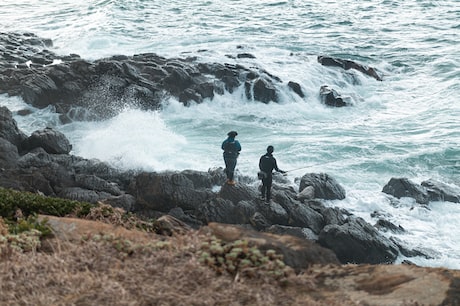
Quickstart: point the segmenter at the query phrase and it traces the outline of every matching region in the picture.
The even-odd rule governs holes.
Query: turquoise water
[[[267,105],[246,99],[242,90],[187,108],[173,99],[166,100],[161,112],[143,112],[126,105],[115,118],[102,122],[77,122],[62,127],[51,110],[36,110],[28,117],[16,117],[21,128],[28,132],[50,125],[64,131],[71,141],[76,155],[104,160],[124,169],[173,170],[191,169],[204,170],[223,165],[220,144],[229,130],[237,130],[243,149],[237,167],[239,174],[256,175],[258,158],[269,144],[274,145],[279,166],[285,170],[302,168],[289,174],[292,184],[305,172],[327,172],[338,180],[347,190],[347,200],[328,203],[343,207],[373,223],[370,213],[377,210],[387,214],[390,220],[408,230],[408,234],[397,236],[410,246],[428,249],[435,259],[410,258],[419,265],[460,268],[460,230],[459,225],[460,205],[446,202],[430,203],[430,210],[418,207],[408,198],[394,208],[380,190],[393,177],[406,177],[415,182],[433,178],[449,184],[460,184],[460,120],[460,3],[456,1],[376,1],[229,1],[73,1],[3,0],[0,5],[0,31],[29,32],[54,40],[53,51],[60,54],[76,53],[89,60],[117,54],[152,52],[168,57],[193,55],[203,62],[237,63],[247,66],[258,66],[281,78],[281,103]],[[319,65],[316,60],[317,55],[327,55],[354,60],[377,69],[385,75],[381,83],[354,71],[344,71]],[[348,97],[354,106],[340,109],[324,107],[319,100],[319,87],[326,84]],[[25,107],[20,99],[0,96],[0,104],[15,110]],[[286,86],[288,81],[299,82],[307,96],[302,99],[291,93]],[[252,53],[257,59],[233,59],[227,56],[243,52]]]

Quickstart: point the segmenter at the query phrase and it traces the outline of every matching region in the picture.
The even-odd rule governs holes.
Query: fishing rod
[[[285,171],[285,173],[286,173],[290,172],[304,169],[313,167],[321,165],[323,165],[335,162],[337,161],[329,161],[331,162],[320,163],[307,166],[293,169]]]
[[[312,167],[313,166],[305,166],[307,167],[302,167],[289,170],[285,171],[285,173],[291,172],[304,169]]]

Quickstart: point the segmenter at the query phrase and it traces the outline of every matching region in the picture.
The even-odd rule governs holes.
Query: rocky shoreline
[[[343,200],[346,196],[343,187],[327,173],[306,173],[302,176],[298,190],[280,180],[275,183],[272,202],[268,204],[260,200],[254,178],[242,176],[234,187],[226,184],[222,167],[204,172],[189,170],[173,172],[155,172],[121,171],[97,160],[89,160],[70,154],[72,147],[65,135],[50,128],[36,131],[29,136],[19,130],[10,110],[0,106],[0,186],[13,189],[92,203],[104,203],[121,208],[145,218],[158,218],[167,214],[196,229],[212,223],[234,224],[246,229],[275,234],[288,234],[311,242],[328,253],[329,263],[344,263],[367,264],[394,263],[398,255],[430,257],[423,250],[409,249],[396,239],[388,238],[380,230],[399,232],[404,230],[381,217],[376,225],[372,225],[344,210],[325,206],[322,200]],[[191,101],[201,102],[225,91],[231,91],[244,84],[247,96],[263,103],[278,100],[277,89],[273,84],[282,82],[279,78],[262,69],[237,65],[197,63],[194,58],[168,59],[152,54],[121,56],[89,62],[76,55],[59,57],[47,49],[53,42],[28,34],[0,33],[2,57],[0,68],[0,93],[21,97],[29,104],[41,108],[52,105],[61,116],[61,121],[102,118],[111,115],[115,101],[134,100],[144,109],[158,109],[164,95],[173,95],[186,105]],[[460,202],[460,190],[433,180],[417,185],[404,178],[392,178],[382,190],[396,200],[402,197],[413,197],[421,206],[437,200]],[[353,68],[364,73],[375,70],[347,62],[333,61],[321,56],[321,61],[330,66],[343,64],[345,69]],[[299,96],[303,95],[301,87],[293,80],[286,84]],[[88,96],[97,97],[97,103],[88,103]],[[328,105],[346,106],[342,103],[329,101]],[[335,91],[333,97],[340,98]]]

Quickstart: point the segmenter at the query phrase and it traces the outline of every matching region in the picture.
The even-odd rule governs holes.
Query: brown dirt
[[[14,249],[0,254],[0,305],[308,305],[443,305],[459,305],[458,290],[455,286],[460,278],[460,271],[443,269],[427,268],[405,265],[368,265],[314,266],[300,274],[289,273],[279,280],[262,271],[249,276],[243,275],[217,274],[213,269],[198,262],[197,248],[206,237],[204,233],[195,231],[170,237],[130,230],[104,223],[78,219],[50,217],[50,221],[57,235],[45,243],[39,252],[20,253]],[[128,238],[130,242],[128,248],[124,243]]]

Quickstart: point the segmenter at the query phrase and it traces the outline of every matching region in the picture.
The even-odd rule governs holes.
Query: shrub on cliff
[[[21,192],[10,189],[0,188],[0,216],[9,219],[13,218],[18,211],[25,216],[28,216],[32,214],[44,214],[58,216],[65,216],[71,214],[79,216],[87,215],[90,211],[90,208],[94,206],[89,203],[75,201],[58,198],[48,197],[28,192]]]

